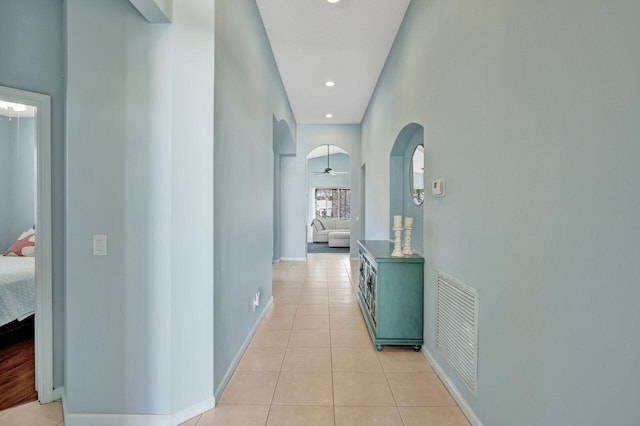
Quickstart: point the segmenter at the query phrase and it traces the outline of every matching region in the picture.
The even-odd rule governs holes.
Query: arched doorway
[[[329,144],[317,146],[306,155],[306,222],[309,226],[306,233],[307,241],[307,253],[349,253],[351,242],[351,155],[345,150],[335,145]]]
[[[285,120],[279,120],[273,115],[273,241],[272,262],[277,263],[281,256],[282,234],[282,203],[281,160],[283,156],[294,155],[295,151],[292,134],[288,124]]]

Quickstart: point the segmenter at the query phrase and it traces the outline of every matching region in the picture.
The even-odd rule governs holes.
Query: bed
[[[10,323],[16,320],[22,320],[32,315],[35,311],[35,297],[36,293],[35,282],[35,257],[7,256],[0,256],[0,327]]]

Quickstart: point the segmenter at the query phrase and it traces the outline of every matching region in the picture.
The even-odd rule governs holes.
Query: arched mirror
[[[412,155],[410,170],[410,190],[414,204],[418,205],[422,205],[424,201],[424,145],[417,145]]]

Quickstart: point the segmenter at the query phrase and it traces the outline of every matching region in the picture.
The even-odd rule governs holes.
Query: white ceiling
[[[279,70],[297,122],[302,123],[360,123],[405,13],[410,0],[342,0],[333,5],[325,0],[256,0],[268,35]],[[324,87],[327,80],[334,80],[336,84],[333,88]],[[332,113],[334,118],[325,118],[326,113]]]

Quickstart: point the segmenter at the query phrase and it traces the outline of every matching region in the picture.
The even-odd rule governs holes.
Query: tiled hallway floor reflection
[[[218,403],[216,408],[183,424],[203,426],[214,425],[237,426],[267,425],[316,426],[397,425],[468,425],[467,420],[421,353],[408,348],[385,347],[382,352],[377,352],[372,344],[355,297],[357,285],[357,262],[351,262],[347,254],[311,254],[308,262],[281,262],[273,267],[273,305],[260,326]]]

